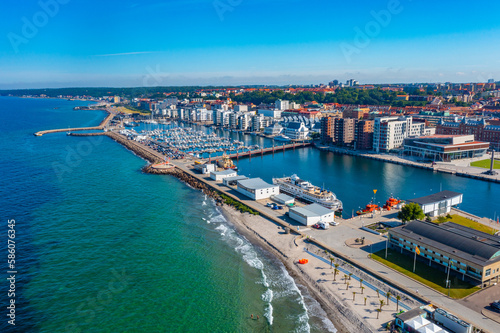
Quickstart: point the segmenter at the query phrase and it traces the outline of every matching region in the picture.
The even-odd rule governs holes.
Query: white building
[[[207,163],[205,164],[199,164],[195,165],[195,169],[199,171],[203,174],[208,174],[215,171],[216,169],[216,168],[215,164]]]
[[[295,140],[303,140],[307,139],[309,134],[309,130],[305,125],[303,122],[290,122],[284,130],[284,135],[289,137],[290,139]]]
[[[260,114],[258,115],[256,115],[252,116],[251,123],[251,131],[254,132],[259,132],[264,126],[264,116]]]
[[[236,112],[244,112],[248,111],[248,106],[246,105],[237,105],[233,107]]]
[[[405,138],[411,137],[424,136],[425,132],[425,123],[413,123],[412,117],[381,117],[375,119],[374,123],[373,142],[373,149],[377,152],[381,151],[385,152],[402,147]]]
[[[428,214],[432,217],[447,214],[451,211],[451,207],[458,205],[462,203],[463,195],[464,194],[460,193],[446,190],[426,196],[409,200],[409,202],[414,202],[421,206],[424,214]]]
[[[237,181],[244,180],[248,179],[248,177],[240,175],[239,176],[229,177],[227,177],[222,180],[224,185],[229,186],[236,186],[237,182]]]
[[[254,200],[258,200],[263,199],[270,198],[271,196],[279,194],[279,186],[270,184],[264,181],[260,178],[250,178],[252,179],[241,180],[237,181],[237,191]]]
[[[238,128],[245,131],[250,127],[251,123],[251,115],[248,113],[244,113],[238,117]]]
[[[278,135],[283,131],[283,127],[279,124],[278,123],[274,123],[274,124],[264,129],[264,134],[267,135]]]
[[[294,198],[283,193],[271,197],[272,200],[278,203],[288,205],[292,205],[295,203],[295,199]]]
[[[195,118],[191,120],[202,121],[211,121],[212,119],[213,112],[208,110],[205,108],[195,109]]]
[[[334,211],[315,203],[304,207],[296,207],[290,208],[289,213],[289,217],[307,226],[315,224],[319,222],[329,223],[334,221]]]
[[[257,114],[261,114],[265,116],[265,117],[280,118],[281,118],[282,111],[281,110],[271,109],[259,109]]]
[[[213,113],[213,121],[215,125],[220,126],[226,127],[229,126],[229,115],[233,112],[229,111],[219,110],[214,110]]]
[[[235,177],[237,176],[237,172],[231,169],[226,169],[228,170],[218,171],[214,171],[210,172],[210,178],[216,181],[223,181],[223,179],[231,177]]]
[[[280,100],[280,99],[275,102],[275,108],[279,110],[286,110],[290,109],[289,102],[290,101],[284,100]]]
[[[231,112],[229,115],[228,123],[228,127],[232,129],[237,129],[238,127],[238,118],[240,114],[235,112]]]

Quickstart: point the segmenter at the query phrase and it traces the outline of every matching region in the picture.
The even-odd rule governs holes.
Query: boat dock
[[[48,130],[40,131],[33,134],[36,136],[42,136],[46,134],[61,132],[86,131],[84,130],[103,130],[109,122],[116,115],[109,110],[106,110],[109,114],[101,123],[100,125],[92,127],[69,128],[59,129]]]
[[[312,143],[308,142],[302,142],[298,143],[294,142],[289,144],[284,144],[280,146],[273,146],[273,147],[250,150],[228,154],[229,158],[234,159],[244,158],[247,157],[251,159],[252,156],[262,156],[268,154],[274,154],[279,152],[283,152],[283,153],[287,150],[291,150],[291,149],[295,150],[297,148],[303,148],[312,146]],[[215,160],[221,159],[223,156],[219,156],[212,158]]]

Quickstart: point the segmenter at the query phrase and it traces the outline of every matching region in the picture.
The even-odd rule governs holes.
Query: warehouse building
[[[313,225],[319,222],[329,223],[334,221],[334,211],[315,203],[302,207],[296,207],[290,208],[289,213],[289,217],[299,222],[304,225],[308,226]]]
[[[228,170],[218,171],[214,171],[210,172],[210,178],[216,181],[221,181],[226,178],[230,177],[234,177],[237,176],[237,172],[231,169],[226,169]]]
[[[279,194],[279,186],[270,184],[264,181],[260,178],[252,178],[250,179],[241,180],[237,181],[237,191],[254,200],[266,199],[271,197],[271,196]]]
[[[272,196],[271,199],[276,202],[280,204],[288,205],[292,205],[295,203],[295,199],[292,197],[282,193],[281,194]]]

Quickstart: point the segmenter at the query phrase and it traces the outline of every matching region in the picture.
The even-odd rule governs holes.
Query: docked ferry
[[[313,185],[309,182],[302,180],[295,174],[290,177],[278,178],[273,178],[273,184],[278,185],[280,189],[280,191],[291,195],[301,200],[308,202],[317,203],[327,208],[337,211],[342,211],[342,203],[332,191],[325,190]]]

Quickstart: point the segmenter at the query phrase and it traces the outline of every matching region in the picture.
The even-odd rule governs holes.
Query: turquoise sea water
[[[7,325],[8,283],[0,284],[1,332],[296,332],[313,332],[336,331],[325,317],[323,311],[302,286],[295,284],[279,261],[269,256],[237,234],[208,198],[172,177],[141,174],[140,169],[145,162],[108,138],[70,137],[63,132],[34,138],[33,133],[44,129],[97,125],[105,114],[100,111],[72,111],[73,107],[85,104],[77,101],[20,99],[0,97],[0,144],[2,153],[0,157],[0,201],[2,243],[7,244],[7,220],[16,219],[16,326]],[[2,244],[2,276],[7,270],[7,246]],[[250,320],[250,314],[259,315],[259,320]]]

